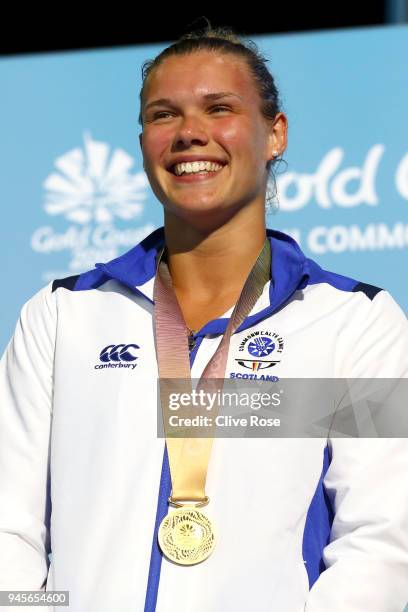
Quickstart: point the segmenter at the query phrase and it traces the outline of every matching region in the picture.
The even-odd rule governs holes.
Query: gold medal
[[[215,545],[215,535],[213,526],[209,518],[202,512],[193,506],[184,506],[177,509],[166,516],[162,521],[159,528],[158,537],[160,547],[163,552],[170,560],[182,565],[191,565],[199,563],[207,558],[213,550]]]

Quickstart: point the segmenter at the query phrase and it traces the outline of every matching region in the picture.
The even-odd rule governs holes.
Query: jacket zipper
[[[191,352],[194,348],[196,344],[197,340],[193,332],[191,332],[188,337],[188,342],[189,350],[190,354]]]

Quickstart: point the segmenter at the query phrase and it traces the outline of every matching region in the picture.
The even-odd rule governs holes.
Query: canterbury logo
[[[134,349],[139,349],[140,347],[135,344],[120,344],[116,345],[109,345],[104,348],[101,352],[99,357],[101,361],[106,363],[111,362],[130,362],[135,361],[138,357],[134,353]]]

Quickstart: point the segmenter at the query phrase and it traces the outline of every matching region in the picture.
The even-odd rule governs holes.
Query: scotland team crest
[[[255,331],[244,338],[239,347],[242,356],[236,359],[237,363],[241,366],[254,372],[272,367],[279,363],[284,346],[283,338],[276,333],[268,331]]]

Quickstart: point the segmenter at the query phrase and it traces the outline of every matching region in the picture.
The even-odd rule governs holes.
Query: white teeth
[[[182,162],[174,166],[174,173],[179,176],[184,173],[188,174],[193,173],[205,171],[212,172],[216,171],[222,168],[223,166],[215,162],[206,161],[202,161],[186,162]]]

